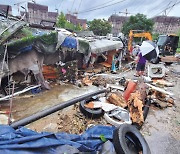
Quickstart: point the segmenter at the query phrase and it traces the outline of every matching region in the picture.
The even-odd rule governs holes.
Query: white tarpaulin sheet
[[[104,52],[107,51],[113,50],[120,49],[123,47],[123,43],[120,41],[115,41],[104,39],[100,39],[102,40],[96,40],[92,42],[89,42],[91,53],[99,54]]]

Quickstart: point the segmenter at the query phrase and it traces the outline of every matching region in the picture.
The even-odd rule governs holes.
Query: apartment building
[[[56,22],[57,16],[58,18],[58,13],[56,12],[48,12],[48,6],[32,3],[28,3],[27,8],[28,8],[28,12],[23,12],[21,10],[21,16],[25,13],[26,15],[26,20],[31,24],[40,24],[42,20],[47,21]]]
[[[12,7],[9,5],[1,5],[0,3],[0,13],[6,13],[8,10],[8,14],[11,15],[12,15]]]
[[[87,20],[85,19],[78,19],[77,16],[69,14],[66,14],[66,20],[75,25],[76,25],[80,24],[83,28],[84,29],[88,28],[87,27]]]
[[[112,25],[112,29],[111,34],[112,32],[113,36],[119,36],[117,35],[121,32],[123,24],[130,18],[125,16],[120,16],[116,14],[114,14],[110,16],[108,20],[111,24]]]
[[[180,17],[164,16],[157,16],[151,19],[153,20],[155,24],[154,25],[153,31],[154,33],[165,34],[178,33],[176,32],[180,31]]]

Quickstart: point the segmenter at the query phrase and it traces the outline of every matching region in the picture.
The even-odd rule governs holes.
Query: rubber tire
[[[92,100],[84,100],[80,102],[79,108],[80,110],[83,114],[84,115],[89,118],[94,119],[102,117],[104,114],[104,112],[101,108],[97,109],[90,109],[85,107],[84,105],[87,101],[88,102]]]
[[[119,127],[119,128],[114,130],[113,135],[113,142],[115,150],[117,153],[118,154],[127,154],[138,153],[134,151],[128,147],[127,142],[127,138],[131,138],[133,143],[135,144],[136,148],[139,151],[137,152],[142,151],[143,154],[151,154],[150,149],[145,139],[144,138],[135,126],[130,125],[126,124],[124,124]]]

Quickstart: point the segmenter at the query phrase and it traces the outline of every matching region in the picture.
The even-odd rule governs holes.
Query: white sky
[[[79,12],[78,17],[79,18],[84,18],[90,20],[102,18],[108,19],[111,15],[115,13],[119,15],[126,15],[122,13],[121,14],[118,12],[123,12],[127,11],[133,14],[128,14],[128,16],[130,15],[134,15],[138,13],[141,13],[147,15],[147,17],[152,17],[158,15],[163,15],[164,13],[165,8],[170,7],[166,12],[168,16],[180,16],[180,0],[100,0],[49,0],[34,0],[39,4],[46,5],[49,7],[49,11],[55,12],[57,8],[58,10],[64,12],[62,13],[73,12]],[[13,14],[16,15],[18,14],[17,10],[17,6],[14,5],[15,3],[22,2],[21,5],[25,7],[27,7],[27,1],[29,0],[0,0],[0,4],[2,4],[11,5],[13,10]],[[101,8],[99,7],[103,7],[105,8],[94,10],[92,9],[97,8]],[[172,7],[175,3],[179,3],[179,4],[178,4],[173,7]],[[87,10],[92,10],[94,11],[84,12],[85,11],[89,11]],[[110,5],[112,6],[107,7],[105,6]],[[31,2],[31,0],[28,1]]]

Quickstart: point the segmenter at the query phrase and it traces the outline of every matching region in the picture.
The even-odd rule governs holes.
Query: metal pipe
[[[36,113],[30,116],[15,122],[9,125],[16,129],[20,126],[24,126],[35,121],[40,119],[57,111],[72,105],[87,98],[103,93],[107,92],[109,90],[105,89],[101,89],[103,90],[100,90],[87,94],[80,96],[70,100],[64,102],[56,105],[52,107]]]

